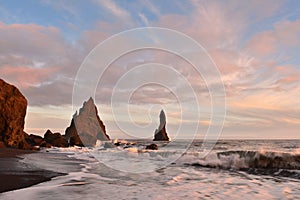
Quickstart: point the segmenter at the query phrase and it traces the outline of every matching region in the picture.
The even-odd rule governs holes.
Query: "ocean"
[[[154,142],[148,140],[118,140],[121,146],[113,148],[105,148],[103,143],[94,148],[78,147],[42,149],[40,153],[26,154],[21,161],[39,168],[65,173],[66,175],[53,178],[51,181],[41,183],[31,187],[0,194],[0,199],[6,200],[25,199],[69,199],[73,200],[82,199],[236,199],[300,199],[300,140],[220,140],[209,154],[204,157],[199,156],[199,150],[203,142],[199,140],[190,141],[178,140],[170,142],[155,142],[158,146],[159,150],[145,150],[145,146]]]

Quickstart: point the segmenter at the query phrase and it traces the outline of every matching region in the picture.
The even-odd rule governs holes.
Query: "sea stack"
[[[88,101],[84,102],[83,107],[79,109],[79,114],[76,112],[73,116],[70,126],[66,129],[65,134],[65,136],[71,146],[95,146],[97,140],[106,141],[110,140],[109,136],[106,133],[105,127],[103,123],[98,115],[98,111],[96,106],[92,98],[91,97]]]
[[[20,91],[15,86],[11,85],[0,79],[0,143],[5,143],[1,145],[3,146],[22,149],[30,149],[30,145],[25,141],[25,137],[27,134],[23,131],[25,122],[25,118],[27,106],[27,101]]]
[[[159,116],[160,119],[160,123],[158,129],[155,130],[154,138],[153,141],[169,141],[169,139],[168,135],[166,131],[166,116],[163,110],[162,109]]]

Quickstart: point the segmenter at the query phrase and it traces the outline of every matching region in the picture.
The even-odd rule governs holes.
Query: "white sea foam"
[[[296,148],[298,149],[295,149],[294,153],[298,155],[300,155],[300,148]]]
[[[222,149],[234,149],[226,152],[214,151],[202,160],[197,155],[197,146],[186,152],[179,160],[175,160],[167,166],[160,166],[161,161],[170,161],[184,152],[183,145],[177,145],[173,144],[164,148],[160,147],[158,151],[145,150],[138,145],[125,149],[121,147],[108,149],[104,149],[100,146],[96,148],[83,148],[79,147],[67,148],[56,148],[50,149],[41,154],[26,154],[23,162],[29,162],[44,168],[67,173],[67,175],[58,177],[46,182],[28,188],[0,194],[0,199],[44,199],[48,200],[61,199],[69,199],[73,200],[82,199],[193,199],[289,199],[300,199],[299,180],[289,177],[279,176],[284,170],[277,170],[274,175],[267,176],[239,171],[239,168],[247,167],[250,159],[260,155],[272,157],[282,157],[295,155],[298,150],[290,149],[288,154],[284,153],[286,149],[282,146],[297,146],[276,143],[266,144],[266,147],[256,141],[252,143],[247,141],[242,150],[235,149],[240,142],[222,143]],[[188,165],[195,163],[203,166],[208,165],[217,168],[195,167]],[[133,173],[145,168],[152,169],[146,173]],[[65,155],[81,160],[69,162]],[[220,166],[232,170],[219,170]],[[251,149],[253,153],[248,154],[246,149]],[[299,169],[289,171],[298,173]],[[126,168],[127,171],[117,170]],[[262,147],[267,150],[261,151]]]

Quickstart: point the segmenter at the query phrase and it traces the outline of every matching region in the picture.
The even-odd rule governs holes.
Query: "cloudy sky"
[[[80,67],[93,48],[113,35],[131,29],[143,27],[160,27],[179,31],[201,44],[220,72],[221,82],[225,89],[226,97],[226,116],[221,138],[300,138],[300,2],[296,0],[292,1],[267,0],[250,2],[234,0],[228,1],[136,0],[132,1],[92,0],[59,0],[55,1],[49,0],[2,0],[0,6],[0,78],[17,86],[26,97],[29,104],[26,121],[26,132],[31,133],[43,134],[48,128],[54,131],[64,132],[74,112],[72,97],[74,85]],[[108,134],[113,138],[117,138],[130,136],[144,138],[151,138],[159,120],[158,116],[161,108],[166,110],[169,133],[173,138],[179,134],[178,138],[193,137],[195,133],[191,126],[198,124],[196,136],[201,137],[213,124],[211,120],[211,96],[209,82],[196,71],[191,64],[179,56],[169,52],[157,49],[140,49],[118,57],[110,64],[100,80],[93,96],[98,107],[100,116],[106,125]],[[134,90],[122,87],[115,88],[129,71],[137,76],[127,76],[127,80],[141,80],[149,77],[134,67],[142,65],[147,69],[153,69],[149,76],[156,72],[154,82],[144,85],[136,85]],[[124,94],[131,93],[130,100],[119,99],[112,103],[112,96],[114,89]],[[111,46],[108,52],[113,52],[125,45],[130,45],[131,40],[124,43]],[[163,80],[168,83],[172,83],[169,88],[165,85],[159,84],[157,80]],[[171,68],[178,73],[173,76],[171,72],[163,72]],[[192,97],[200,105],[197,109],[192,102]],[[183,132],[177,133],[178,128],[182,127]],[[199,62],[204,58],[197,55]],[[100,60],[107,55],[99,55]],[[185,80],[189,85],[181,84]],[[194,89],[192,94],[188,87]],[[204,68],[210,66],[203,63]],[[200,118],[196,117],[200,112]]]

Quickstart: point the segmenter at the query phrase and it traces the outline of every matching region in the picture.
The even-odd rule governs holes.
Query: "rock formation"
[[[166,131],[166,118],[165,114],[163,110],[161,110],[160,114],[159,118],[160,116],[160,123],[158,129],[155,130],[154,138],[153,141],[169,141],[169,138]]]
[[[31,134],[30,135],[26,135],[25,138],[25,139],[29,145],[30,144],[32,146],[43,146],[41,145],[46,142],[44,140],[43,137],[37,135]]]
[[[70,146],[76,145],[79,146],[95,146],[97,140],[106,141],[110,140],[109,136],[106,133],[105,127],[103,123],[100,119],[98,115],[97,107],[96,107],[92,98],[91,97],[88,101],[84,102],[83,107],[79,110],[79,114],[76,112],[73,116],[70,126],[66,129],[65,134],[66,139],[69,141]]]
[[[5,146],[4,142],[0,141],[0,149],[3,148],[5,148]]]
[[[59,133],[53,133],[49,130],[48,129],[44,135],[44,138],[45,142],[51,145],[51,146],[58,147],[67,147],[69,146],[68,142],[65,138],[64,136],[63,136]]]
[[[94,146],[97,140],[108,141],[109,137],[106,133],[104,124],[99,118],[97,109],[92,98],[91,98],[86,102],[84,102],[83,107],[79,110],[79,114],[75,113],[72,118],[71,125],[65,131],[66,135],[62,135],[59,133],[52,133],[49,129],[44,135],[44,139],[43,137],[31,134],[29,135],[23,131],[27,106],[27,100],[15,86],[11,85],[0,79],[0,148],[9,147],[23,149],[37,149],[36,146],[43,147],[49,147],[53,146],[58,147],[66,147],[75,145],[80,146]]]
[[[146,150],[158,150],[158,145],[156,144],[151,144],[146,146]]]
[[[80,146],[84,146],[77,132],[77,130],[75,126],[74,118],[77,116],[77,111],[73,116],[73,118],[72,118],[70,126],[66,129],[65,134],[65,136],[68,141],[70,146],[75,146],[73,145]]]
[[[23,132],[25,121],[24,122],[27,106],[27,100],[22,94],[15,86],[11,85],[0,79],[0,140],[8,147],[24,149],[29,149],[30,145],[25,140],[26,133]]]

